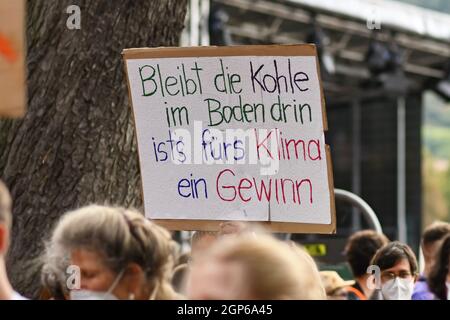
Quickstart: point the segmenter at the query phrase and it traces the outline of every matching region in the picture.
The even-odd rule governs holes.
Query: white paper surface
[[[142,59],[128,59],[127,66],[137,132],[146,216],[153,219],[187,219],[269,221],[269,204],[271,221],[331,224],[331,215],[320,89],[315,57],[297,56],[287,57],[243,56],[239,57],[217,57]],[[225,157],[220,139],[227,144],[227,159],[233,159],[232,149],[238,159],[245,155],[244,163],[206,164],[206,159],[211,160],[212,155]],[[248,134],[248,139],[232,139],[224,133],[232,129],[240,129]],[[222,62],[228,87],[233,80],[235,92],[219,92],[223,85],[221,74]],[[284,108],[285,117],[279,121],[278,102],[292,105]],[[223,114],[230,115],[232,109],[224,106],[234,106],[235,116],[219,124]],[[261,181],[265,183],[267,194],[270,186],[270,199],[261,190]],[[184,77],[192,80],[182,90],[178,83],[185,83]],[[195,82],[196,94],[186,95],[187,90],[194,91]],[[274,60],[276,61],[278,76],[277,86]],[[169,88],[162,95],[161,87]],[[171,161],[171,153],[177,161]],[[270,166],[277,170],[266,170]],[[255,71],[262,65],[260,72]]]

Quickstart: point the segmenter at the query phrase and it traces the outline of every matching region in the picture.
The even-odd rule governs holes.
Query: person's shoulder
[[[434,300],[435,298],[434,294],[430,291],[426,281],[421,280],[423,281],[418,281],[415,286],[414,289],[411,299],[414,300]]]
[[[436,298],[433,293],[432,293],[429,291],[422,290],[424,291],[418,291],[413,293],[411,299],[414,300],[435,300]]]

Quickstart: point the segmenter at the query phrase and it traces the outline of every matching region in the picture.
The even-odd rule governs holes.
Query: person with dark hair
[[[428,284],[430,290],[438,299],[443,300],[450,300],[450,234],[445,237],[437,253],[436,257],[436,261],[431,270],[429,275]]]
[[[418,266],[416,258],[413,252],[409,246],[403,243],[395,241],[386,245],[377,251],[370,264],[378,267],[380,271],[379,279],[376,279],[378,287],[374,292],[371,299],[376,300],[410,300],[413,292],[415,280],[416,280],[418,271]]]
[[[428,287],[427,283],[427,279],[434,264],[435,258],[439,247],[446,235],[450,234],[450,224],[445,222],[440,222],[440,221],[432,224],[426,228],[424,232],[422,237],[422,241],[421,245],[425,262],[425,266],[423,274],[420,275],[418,280],[415,286],[414,291],[412,297],[413,300],[431,300],[435,299],[435,297]]]
[[[377,250],[385,245],[389,242],[388,237],[373,230],[363,230],[353,234],[348,240],[344,252],[353,274],[356,282],[353,288],[355,293],[356,299],[366,299],[372,294],[372,290],[367,285],[370,274],[367,273],[367,269],[373,256]]]

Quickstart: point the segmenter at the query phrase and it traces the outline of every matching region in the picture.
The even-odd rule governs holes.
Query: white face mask
[[[124,271],[125,270],[122,270],[115,279],[111,286],[110,287],[106,292],[100,291],[95,291],[83,289],[77,290],[71,290],[70,293],[70,299],[73,300],[118,300],[118,299],[112,292],[115,288],[119,282],[123,275]]]
[[[116,296],[109,292],[94,291],[82,289],[80,290],[72,290],[70,293],[70,299],[73,300],[119,300]]]
[[[387,300],[411,300],[412,295],[414,287],[414,280],[402,279],[397,277],[394,279],[390,280],[382,285],[381,290],[383,297]]]

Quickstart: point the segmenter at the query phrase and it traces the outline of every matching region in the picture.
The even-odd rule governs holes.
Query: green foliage
[[[445,160],[450,160],[450,105],[446,105],[443,100],[431,92],[426,92],[424,96],[423,119],[424,126],[423,129],[423,141],[425,148],[431,152],[431,156],[434,157]]]
[[[430,92],[425,93],[424,103],[425,107],[424,111],[424,120],[425,124],[427,124],[450,128],[450,105],[446,105],[443,100],[438,97],[437,95]]]
[[[450,220],[450,204],[449,206],[450,200],[450,168],[449,170],[448,168],[447,173],[445,176],[445,180],[443,190],[444,188],[444,196],[447,200],[448,208],[447,221]]]
[[[422,133],[424,154],[423,157],[424,199],[424,226],[435,220],[450,220],[450,169],[441,166],[446,163],[450,164],[450,105],[447,105],[434,94],[427,92],[424,96],[424,115],[423,120],[424,124]]]
[[[423,154],[423,175],[424,179],[423,184],[423,225],[426,226],[437,220],[450,221],[450,170],[445,171],[437,170],[435,166],[435,162],[436,160],[425,147]]]
[[[445,127],[434,125],[427,124],[423,128],[423,141],[425,145],[430,151],[433,156],[442,159],[446,160],[450,160],[450,127]]]

